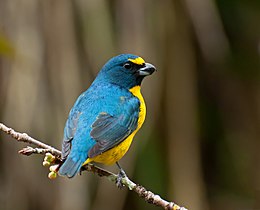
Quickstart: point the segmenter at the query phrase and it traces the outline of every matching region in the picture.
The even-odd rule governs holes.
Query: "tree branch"
[[[40,148],[33,148],[28,146],[19,151],[19,153],[28,156],[34,154],[43,154],[50,153],[55,156],[56,160],[55,161],[61,163],[61,151],[42,142],[31,137],[25,133],[18,132],[13,129],[8,127],[2,123],[0,123],[0,130],[11,136],[15,139],[20,142],[24,142],[33,145]],[[135,192],[147,202],[164,208],[166,210],[188,210],[185,208],[180,206],[173,202],[166,201],[159,196],[147,190],[143,187],[137,184],[136,184],[127,177],[122,178],[122,184],[130,190]],[[118,175],[106,170],[96,166],[92,164],[88,164],[82,167],[82,171],[87,171],[92,172],[102,177],[106,177],[106,178],[116,184],[116,182]]]

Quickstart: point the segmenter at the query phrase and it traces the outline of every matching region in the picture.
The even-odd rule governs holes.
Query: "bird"
[[[144,78],[154,73],[156,69],[154,65],[145,62],[143,58],[132,54],[121,54],[110,59],[101,69],[92,83],[89,88],[78,97],[74,105],[70,111],[64,129],[64,135],[62,145],[62,163],[58,170],[59,176],[65,176],[69,178],[73,177],[81,171],[81,167],[89,163],[99,163],[107,165],[117,164],[123,175],[125,174],[118,162],[125,154],[128,150],[136,133],[141,127],[144,122],[146,114],[146,107],[144,99],[141,93],[141,84]]]

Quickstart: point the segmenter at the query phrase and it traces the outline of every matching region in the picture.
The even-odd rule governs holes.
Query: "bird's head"
[[[156,69],[152,64],[147,63],[140,57],[135,55],[129,54],[122,54],[117,56],[110,59],[102,68],[96,79],[96,80],[101,81],[112,83],[128,89],[129,89],[135,86],[140,85],[144,77],[145,77],[152,74]]]

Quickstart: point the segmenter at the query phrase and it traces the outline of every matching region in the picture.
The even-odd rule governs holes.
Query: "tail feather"
[[[71,178],[73,177],[79,172],[83,162],[80,160],[74,161],[76,160],[74,160],[70,157],[68,157],[62,165],[59,170],[59,175],[64,176],[68,176],[66,177]]]

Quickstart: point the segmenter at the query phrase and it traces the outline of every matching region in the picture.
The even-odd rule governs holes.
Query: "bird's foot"
[[[120,171],[117,176],[116,183],[117,187],[120,189],[122,189],[124,186],[123,181],[122,183],[123,179],[123,178],[127,177],[126,173],[125,172],[121,167],[120,170]]]

